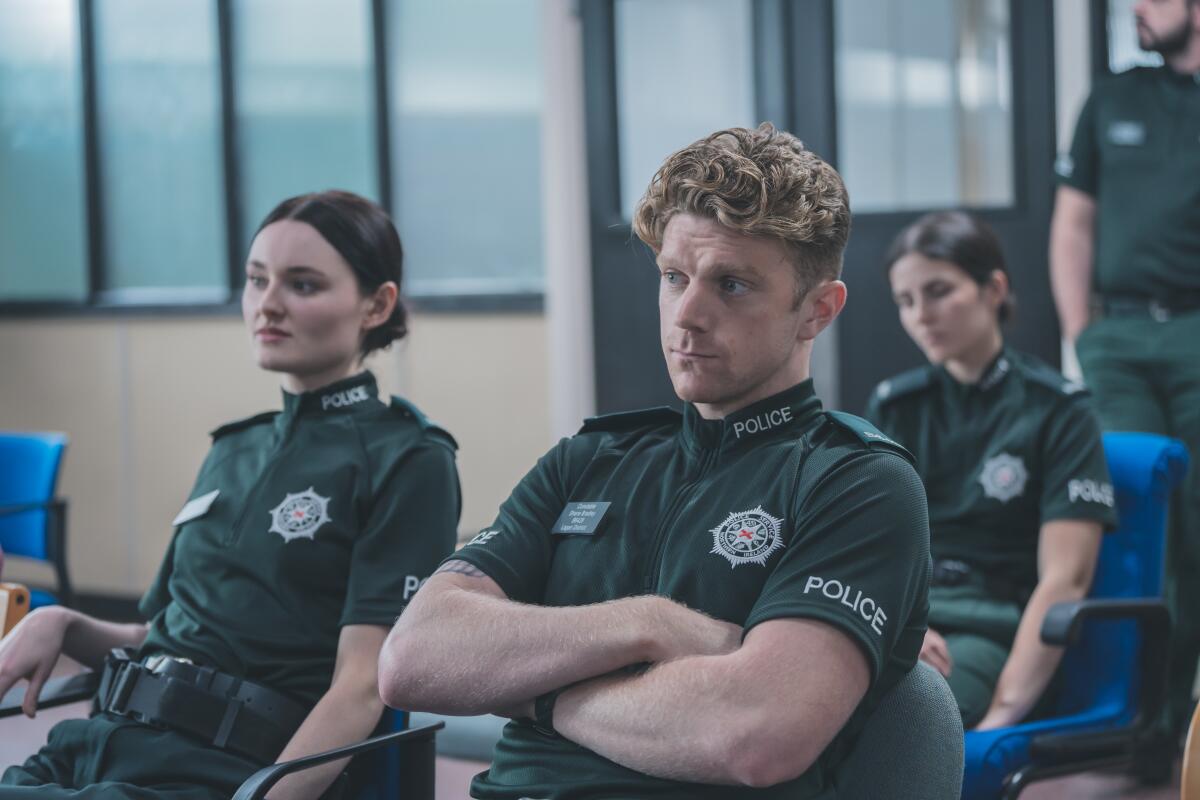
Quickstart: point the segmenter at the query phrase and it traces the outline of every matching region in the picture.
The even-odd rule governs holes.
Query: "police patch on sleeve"
[[[466,546],[481,544],[484,544],[499,535],[501,531],[498,529],[485,529],[480,532],[468,542]]]
[[[1028,472],[1022,459],[1007,453],[1001,453],[986,460],[982,467],[979,480],[986,496],[1003,502],[1007,502],[1023,493],[1028,477]]]
[[[773,517],[759,506],[748,511],[731,513],[721,524],[711,529],[714,545],[710,553],[718,554],[728,560],[732,568],[744,563],[753,563],[764,566],[770,555],[784,545],[781,534],[782,519]]]
[[[1111,483],[1098,482],[1091,479],[1071,479],[1068,484],[1068,498],[1071,503],[1084,502],[1100,504],[1112,509],[1115,503],[1113,487]]]
[[[313,486],[300,493],[288,493],[280,504],[269,512],[272,522],[269,532],[278,533],[287,542],[300,538],[313,539],[318,528],[331,521],[328,512],[328,505],[330,498],[321,496],[315,492]]]

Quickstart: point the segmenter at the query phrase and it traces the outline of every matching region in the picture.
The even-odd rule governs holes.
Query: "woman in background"
[[[924,216],[897,236],[886,259],[887,274],[902,325],[930,363],[882,382],[872,396],[865,416],[913,453],[928,496],[934,573],[930,593],[929,627],[920,657],[947,677],[967,727],[988,728],[1014,724],[1029,714],[1050,682],[1061,656],[1061,648],[1043,645],[1039,633],[1045,613],[1055,603],[1083,598],[1091,584],[1102,531],[1116,524],[1113,495],[1098,428],[1086,392],[1037,359],[1005,346],[1001,326],[1013,310],[1007,271],[998,238],[985,224],[964,212],[941,212]]]
[[[0,695],[22,678],[29,680],[25,710],[32,717],[35,698],[61,653],[105,672],[96,716],[57,724],[42,751],[0,778],[0,798],[229,798],[244,779],[263,766],[362,740],[377,726],[383,707],[377,691],[377,659],[387,631],[419,585],[453,549],[460,506],[454,440],[403,399],[382,402],[363,359],[407,334],[406,313],[398,295],[403,253],[394,225],[378,205],[350,193],[330,191],[287,199],[269,214],[255,235],[247,260],[242,307],[257,364],[281,376],[284,408],[219,427],[189,499],[172,523],[176,529],[158,576],[139,604],[147,624],[112,624],[60,606],[30,613],[0,644]],[[291,775],[272,790],[272,797],[318,798],[346,765],[332,764]],[[121,656],[104,660],[113,648],[125,649]]]

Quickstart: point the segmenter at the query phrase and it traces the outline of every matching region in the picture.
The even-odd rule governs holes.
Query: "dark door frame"
[[[656,273],[649,250],[635,238],[620,211],[618,113],[615,46],[614,0],[591,0],[580,4],[584,45],[584,80],[592,255],[592,279],[597,408],[601,413],[656,404],[676,404],[657,342]],[[1008,334],[1013,345],[1058,364],[1058,329],[1049,290],[1045,259],[1053,188],[1050,168],[1055,154],[1053,6],[1041,0],[1011,0],[1014,202],[1010,207],[978,210],[1008,245],[1009,268],[1021,300],[1020,321]],[[838,161],[834,61],[834,0],[753,0],[755,105],[759,119],[768,119],[798,135],[808,147],[837,166]],[[855,215],[844,276],[851,289],[851,300],[838,323],[834,348],[838,405],[849,410],[860,410],[876,381],[923,361],[901,331],[880,265],[885,248],[895,232],[931,208],[903,212]]]

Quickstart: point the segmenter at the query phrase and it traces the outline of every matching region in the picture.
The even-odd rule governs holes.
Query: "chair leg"
[[[69,608],[74,608],[76,604],[74,592],[69,576],[67,564],[66,539],[67,535],[67,505],[65,500],[58,500],[54,503],[50,516],[53,528],[51,536],[54,564],[58,586],[57,593],[60,604]]]
[[[436,756],[435,737],[428,737],[407,742],[399,750],[399,773],[406,800],[435,800],[435,782]]]

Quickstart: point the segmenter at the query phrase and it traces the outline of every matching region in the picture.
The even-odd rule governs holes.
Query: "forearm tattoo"
[[[471,563],[461,560],[453,560],[447,562],[437,569],[435,573],[454,573],[477,578],[482,577],[486,577],[486,574]]]

